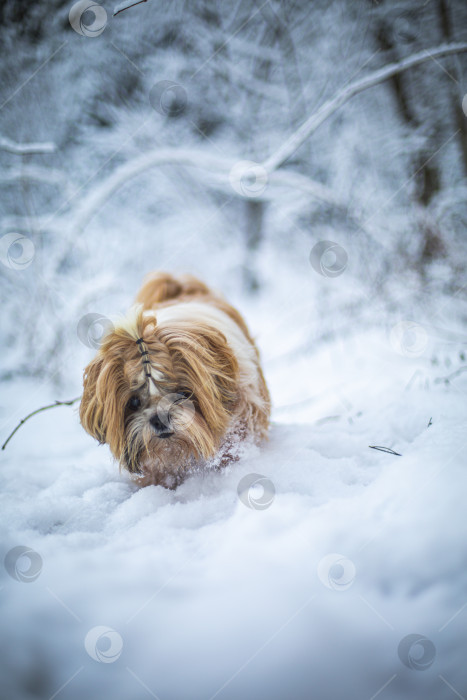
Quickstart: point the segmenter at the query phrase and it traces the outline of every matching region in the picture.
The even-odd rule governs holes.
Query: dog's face
[[[185,321],[158,324],[154,316],[144,317],[140,312],[131,324],[124,324],[107,335],[96,356],[84,370],[84,391],[80,409],[80,418],[85,429],[102,443],[107,443],[121,466],[133,473],[161,475],[174,474],[201,459],[207,459],[215,454],[228,427],[237,399],[237,361],[223,334],[207,325]]]

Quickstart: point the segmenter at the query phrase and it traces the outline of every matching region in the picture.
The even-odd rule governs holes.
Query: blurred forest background
[[[145,272],[157,268],[197,273],[244,308],[265,309],[276,332],[267,336],[277,352],[292,360],[296,350],[310,352],[326,339],[377,323],[390,327],[398,320],[416,318],[422,323],[441,311],[430,331],[462,348],[466,339],[455,329],[465,321],[467,294],[465,287],[467,200],[467,53],[433,58],[359,94],[336,111],[271,175],[259,168],[237,182],[233,176],[245,161],[264,163],[309,116],[345,86],[379,68],[425,49],[467,39],[467,4],[462,0],[392,1],[346,0],[322,1],[296,0],[220,3],[209,0],[140,3],[114,16],[115,3],[104,2],[83,12],[76,31],[68,18],[72,3],[55,0],[35,3],[7,0],[0,5],[2,56],[0,122],[2,299],[3,379],[25,374],[52,378],[57,383],[70,374],[70,357],[80,344],[75,328],[86,313],[110,314],[127,308]],[[318,274],[310,264],[310,250],[321,240],[335,242],[346,254],[345,273],[333,278]],[[296,334],[280,332],[283,317]]]
[[[10,700],[157,697],[167,700],[356,698],[446,700],[467,695],[465,655],[466,527],[465,516],[467,249],[467,52],[433,53],[441,45],[467,43],[466,0],[241,0],[147,1],[113,14],[120,1],[6,0],[0,3],[0,238],[2,443],[25,415],[56,400],[80,397],[83,368],[95,353],[105,320],[128,309],[145,273],[156,268],[199,275],[241,310],[257,342],[274,405],[270,441],[220,472],[207,466],[175,490],[137,486],[80,427],[77,406],[41,412],[14,434],[3,455],[0,534],[6,565],[1,567],[0,664],[3,696]],[[423,62],[357,93],[333,110],[331,100],[388,65],[425,52]],[[247,508],[237,489],[245,476],[268,479],[276,492],[271,509]],[[111,662],[98,664],[98,644],[110,639],[122,642]],[[45,565],[32,578],[20,548]]]

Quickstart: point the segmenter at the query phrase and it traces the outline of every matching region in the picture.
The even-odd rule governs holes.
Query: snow
[[[444,40],[437,3],[424,3],[409,17],[409,3],[267,3],[252,9],[248,3],[123,2],[99,10],[99,31],[89,34],[93,13],[71,29],[67,2],[28,4],[7,1],[2,9],[3,91],[0,114],[1,207],[1,358],[0,437],[2,443],[21,418],[38,407],[80,395],[82,369],[95,353],[78,338],[77,326],[88,313],[112,318],[128,309],[145,274],[155,269],[196,274],[240,309],[258,343],[274,406],[270,440],[260,448],[245,447],[241,460],[220,472],[208,469],[192,475],[175,491],[153,486],[140,489],[79,426],[77,405],[39,413],[21,427],[1,454],[0,523],[0,697],[9,700],[81,700],[85,698],[184,700],[285,700],[446,700],[467,699],[465,624],[467,613],[465,428],[467,376],[465,360],[465,160],[455,114],[462,102],[466,53],[437,58],[400,75],[415,122],[405,119],[390,80],[363,91],[400,59],[406,65]],[[440,187],[422,208],[417,173],[422,162],[436,169]],[[466,3],[450,3],[451,43],[465,43]],[[326,276],[334,260],[315,257],[324,240],[344,249],[335,277]],[[159,91],[167,83],[179,86],[180,115],[172,117]],[[396,31],[396,52],[383,50],[378,38],[382,22]],[[244,175],[245,162],[255,169],[263,203],[260,208]],[[424,251],[428,234],[439,235],[441,252]],[[370,449],[370,445],[389,448],[402,456]]]
[[[79,426],[76,409],[61,407],[34,417],[13,438],[2,459],[3,552],[21,544],[38,552],[44,565],[35,581],[24,583],[3,572],[2,658],[5,697],[21,700],[36,697],[81,698],[87,696],[182,698],[294,697],[409,698],[448,700],[467,688],[465,665],[466,570],[458,559],[465,545],[465,381],[461,376],[448,386],[434,380],[445,372],[429,362],[429,354],[412,358],[396,353],[385,331],[357,332],[348,344],[330,343],[309,357],[305,352],[294,365],[274,358],[267,344],[269,319],[250,305],[249,320],[264,343],[265,368],[276,407],[269,443],[260,448],[248,447],[240,461],[221,472],[206,471],[193,475],[175,491],[153,486],[139,489],[112,462],[106,447],[97,447]],[[270,506],[261,510],[247,507],[236,492],[241,479],[252,473],[271,481],[275,494]],[[406,667],[397,654],[402,639],[417,633],[433,643],[436,657],[422,670]],[[28,406],[49,402],[51,389],[26,383],[10,383],[4,396],[3,433],[17,421],[7,407],[15,404],[15,395],[28,396]],[[402,457],[368,449],[373,444],[394,448]],[[423,648],[415,644],[411,651],[415,663]],[[260,486],[250,496],[261,499]]]

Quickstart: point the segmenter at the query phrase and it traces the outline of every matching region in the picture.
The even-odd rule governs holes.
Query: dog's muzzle
[[[150,419],[150,423],[154,430],[157,436],[162,439],[171,437],[175,433],[172,429],[162,422],[158,415],[155,415]]]

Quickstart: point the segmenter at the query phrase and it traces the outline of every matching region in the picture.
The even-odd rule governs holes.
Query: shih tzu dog
[[[154,273],[145,281],[128,316],[114,325],[104,338],[96,356],[84,370],[84,390],[80,408],[80,418],[84,429],[102,443],[106,443],[121,466],[136,476],[142,485],[153,483],[175,488],[188,472],[209,462],[218,467],[238,458],[238,447],[246,438],[258,442],[267,436],[270,411],[270,399],[260,364],[258,351],[241,315],[221,297],[196,278],[189,276],[174,277],[164,273]]]

